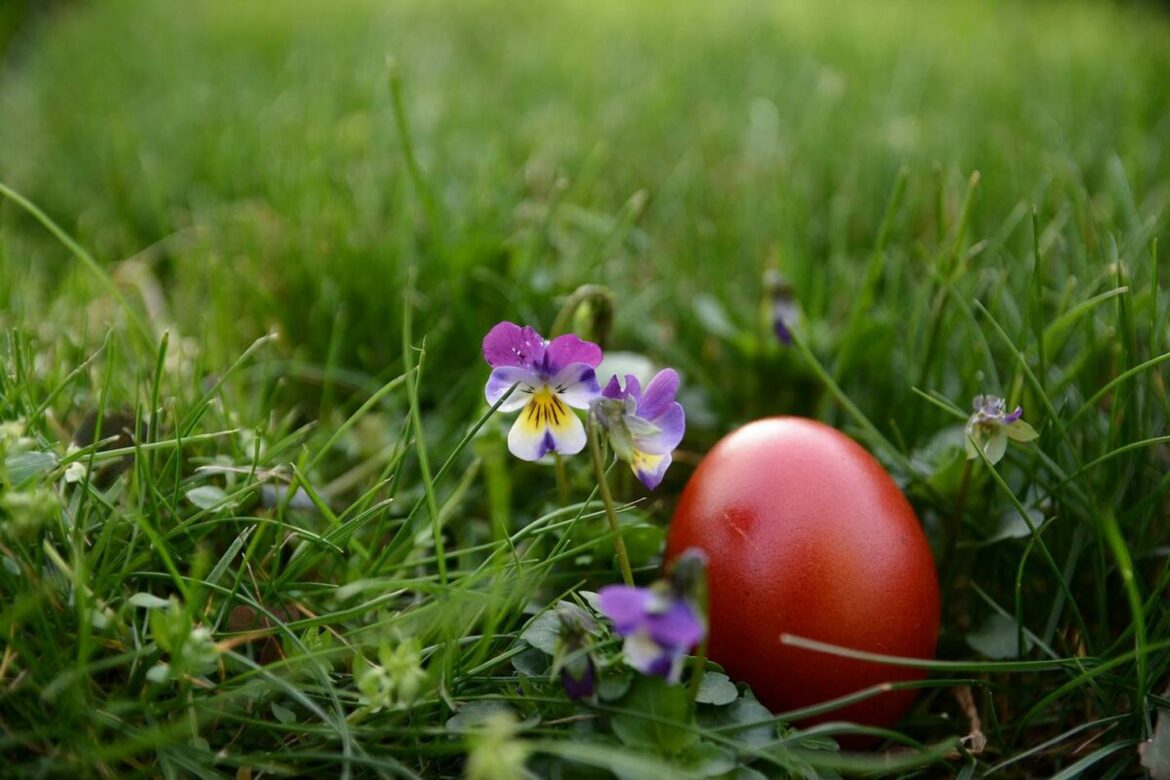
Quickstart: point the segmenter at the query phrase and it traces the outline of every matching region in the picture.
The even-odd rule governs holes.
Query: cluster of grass
[[[1161,606],[1167,584],[1167,306],[1159,263],[1170,211],[1170,21],[1150,11],[1084,3],[681,3],[574,2],[536,10],[514,2],[313,4],[197,2],[182,7],[125,1],[69,6],[18,40],[0,82],[0,425],[0,760],[26,776],[484,775],[520,756],[538,776],[768,776],[859,771],[1121,776],[1138,766],[1138,746],[1152,735],[1170,664],[1170,616]],[[909,494],[945,567],[942,662],[882,756],[840,755],[827,740],[847,725],[801,732],[714,676],[695,713],[678,692],[631,676],[603,628],[594,639],[605,674],[598,705],[571,704],[550,674],[548,607],[566,599],[590,609],[589,592],[619,578],[588,465],[570,461],[564,496],[547,468],[509,459],[504,424],[483,408],[479,339],[499,319],[549,327],[566,295],[586,282],[608,286],[616,302],[609,348],[640,352],[683,373],[689,435],[665,484],[650,497],[619,483],[625,536],[641,579],[653,579],[671,503],[703,450],[735,425],[766,414],[803,413],[836,423],[874,451]],[[1041,437],[993,466],[964,460],[961,427],[972,396],[988,391],[1020,403]],[[801,312],[798,346],[784,349],[770,333],[767,271],[790,282]],[[986,739],[959,744],[974,712]]]

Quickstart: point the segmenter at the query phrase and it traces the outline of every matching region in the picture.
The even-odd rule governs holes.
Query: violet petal
[[[642,391],[640,382],[636,376],[632,374],[627,374],[625,378],[625,388],[623,393],[623,397],[631,398],[635,399],[639,404],[642,395]]]
[[[675,601],[665,613],[647,616],[646,627],[654,641],[664,647],[674,648],[683,652],[687,651],[702,639],[704,632],[702,624],[684,600],[679,599]]]
[[[485,360],[493,368],[501,366],[514,366],[532,369],[537,367],[544,361],[546,348],[543,338],[531,327],[521,327],[513,323],[505,321],[494,326],[483,339],[482,349]]]
[[[670,404],[674,402],[679,386],[679,377],[675,369],[667,368],[658,372],[648,385],[638,404],[638,413],[641,417],[651,420],[665,413]]]
[[[647,608],[653,597],[650,590],[622,585],[611,585],[602,588],[598,593],[601,611],[614,622],[616,631],[623,636],[634,631],[645,622]]]
[[[617,375],[613,375],[605,387],[602,391],[602,395],[607,398],[614,399],[620,399],[624,397],[620,382]]]
[[[595,368],[602,360],[603,354],[599,346],[591,342],[584,341],[574,334],[565,334],[557,337],[548,343],[545,353],[548,374],[552,375],[557,373],[570,364],[583,363]]]
[[[673,451],[680,443],[685,433],[685,413],[682,406],[676,402],[672,402],[662,415],[649,420],[657,430],[653,435],[636,437],[635,442],[639,450],[656,455],[667,454]]]
[[[675,666],[676,658],[676,654],[665,650],[650,662],[642,671],[648,675],[661,677],[672,681],[673,673]]]
[[[580,675],[576,677],[568,665],[561,669],[561,682],[566,693],[571,700],[576,700],[590,697],[594,694],[596,676],[595,669],[592,659],[586,657],[583,669],[578,670]]]

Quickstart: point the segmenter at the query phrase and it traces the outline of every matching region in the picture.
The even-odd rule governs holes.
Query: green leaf
[[[477,701],[468,701],[460,706],[457,712],[445,722],[447,730],[459,733],[466,733],[475,730],[480,727],[492,716],[496,714],[503,714],[511,716],[516,721],[520,720],[515,709],[500,701]]]
[[[511,658],[513,667],[517,672],[530,677],[546,677],[549,671],[550,661],[547,654],[536,648],[529,648]]]
[[[128,599],[128,603],[133,606],[149,609],[157,609],[169,607],[170,601],[146,592],[139,592],[134,594]]]
[[[579,596],[587,603],[594,613],[600,613],[600,598],[597,592],[582,590],[577,592],[578,597]]]
[[[152,609],[149,613],[149,623],[151,636],[155,643],[164,651],[169,653],[173,650],[170,638],[170,628],[168,612],[160,609]]]
[[[1026,538],[1031,536],[1031,530],[1019,513],[1013,509],[1003,514],[1000,518],[996,531],[987,541],[994,542],[1012,538]],[[1028,509],[1028,514],[1034,527],[1038,527],[1044,523],[1044,514],[1036,509]]]
[[[559,635],[561,624],[555,609],[549,609],[536,617],[522,633],[520,638],[532,646],[549,655],[555,654],[557,639]]]
[[[691,746],[700,739],[697,731],[686,724],[689,708],[689,692],[685,686],[667,684],[662,678],[640,676],[635,682],[630,692],[621,702],[622,711],[612,716],[611,723],[614,734],[625,744],[632,747],[649,748],[661,754],[674,754]]]
[[[1159,710],[1154,731],[1150,740],[1140,745],[1139,750],[1141,758],[1141,765],[1149,771],[1152,780],[1170,780],[1170,710]]]
[[[291,710],[279,704],[272,702],[271,707],[272,714],[279,722],[286,725],[296,722],[297,718],[295,713]]]
[[[738,698],[738,690],[727,675],[715,672],[706,671],[701,681],[696,699],[698,703],[720,706],[729,704]]]
[[[1022,420],[1016,420],[1008,425],[1005,430],[1008,437],[1016,441],[1023,442],[1028,442],[1036,439],[1039,435],[1030,424]]]
[[[627,668],[623,668],[617,671],[612,670],[602,674],[598,682],[597,692],[599,697],[604,701],[616,701],[625,695],[629,690],[633,682],[635,675],[633,671]]]
[[[351,675],[355,680],[361,677],[370,670],[371,666],[369,662],[361,652],[355,652],[352,658],[351,665]]]
[[[5,458],[5,466],[11,484],[17,488],[34,478],[46,474],[56,467],[58,460],[57,456],[50,452],[42,452],[30,451],[11,455]]]
[[[750,767],[739,766],[731,777],[731,780],[768,780],[767,776],[757,770]]]
[[[225,509],[235,503],[227,501],[228,497],[224,490],[216,486],[210,485],[203,485],[187,491],[186,496],[190,502],[201,509],[208,510],[214,508]]]
[[[146,678],[153,683],[160,684],[164,683],[169,679],[170,673],[170,665],[164,662],[160,662],[146,672]]]
[[[773,718],[772,713],[752,697],[746,695],[727,706],[701,710],[699,714],[699,725],[705,729],[710,729],[734,726],[744,726],[744,728],[726,731],[725,735],[751,747],[762,747],[776,740],[776,727],[774,723],[759,723]],[[761,725],[746,726],[753,723]]]
[[[944,496],[955,496],[959,491],[967,455],[965,448],[965,434],[963,426],[950,426],[939,431],[922,447],[915,451],[912,460],[912,467],[926,479],[929,486],[935,491]]]
[[[721,777],[734,769],[736,765],[735,757],[731,752],[710,743],[702,742],[687,750],[681,758],[682,763],[701,777]]]
[[[665,529],[659,526],[643,523],[630,526],[622,526],[622,535],[631,563],[636,566],[647,563],[658,556],[663,548],[665,539]]]
[[[991,660],[999,660],[1017,657],[1021,654],[1018,647],[1019,627],[1015,620],[998,612],[988,618],[980,628],[967,634],[966,639],[968,645]],[[1031,643],[1025,635],[1025,652],[1031,647]]]

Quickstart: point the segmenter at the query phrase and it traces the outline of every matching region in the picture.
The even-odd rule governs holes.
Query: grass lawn
[[[643,2],[257,2],[67,2],[25,20],[0,53],[0,775],[38,777],[670,777],[885,776],[1124,777],[1150,769],[1170,778],[1170,720],[1156,731],[1170,676],[1167,321],[1162,262],[1170,239],[1170,16],[1153,6],[1098,2]],[[565,650],[551,609],[562,600],[594,612],[593,592],[621,580],[615,543],[588,454],[533,465],[508,454],[509,416],[484,403],[483,334],[505,319],[551,334],[561,324],[628,358],[678,369],[688,429],[662,485],[648,492],[621,463],[609,473],[624,541],[640,584],[659,577],[666,526],[687,479],[716,440],[754,418],[789,413],[828,421],[872,451],[911,500],[940,565],[943,611],[936,663],[909,713],[865,752],[837,748],[860,728],[840,723],[800,729],[709,669],[699,694],[633,672],[604,621],[585,640],[600,677],[594,701],[571,702],[556,673]],[[978,394],[1004,397],[1040,435],[997,460],[965,457],[963,427]],[[796,341],[780,343],[770,315],[779,297]],[[582,284],[604,293],[573,310]]]

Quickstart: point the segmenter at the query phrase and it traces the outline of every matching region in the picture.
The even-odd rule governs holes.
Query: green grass
[[[207,0],[182,7],[121,0],[60,8],[20,36],[0,75],[0,181],[43,211],[43,220],[8,196],[0,204],[0,422],[24,420],[26,441],[5,438],[0,495],[0,761],[27,776],[262,776],[459,776],[472,748],[521,747],[540,776],[629,776],[749,765],[768,777],[790,771],[1031,775],[1132,773],[1166,697],[1170,616],[1162,606],[1167,582],[1167,304],[1160,261],[1170,240],[1170,20],[1150,9],[1101,3],[566,3],[537,9],[510,2],[239,4]],[[851,757],[781,725],[713,731],[761,719],[750,704],[701,705],[696,728],[667,693],[612,671],[612,696],[593,709],[569,704],[521,632],[544,606],[619,579],[589,463],[570,459],[566,502],[550,469],[515,462],[503,446],[506,422],[486,413],[479,339],[502,318],[549,329],[565,297],[584,283],[605,284],[616,297],[610,348],[640,352],[683,373],[689,435],[665,484],[647,498],[621,475],[624,530],[642,580],[652,580],[672,503],[701,454],[735,425],[766,414],[810,414],[840,426],[876,453],[912,499],[945,570],[940,664],[890,744],[929,745],[923,752]],[[982,391],[1022,404],[1041,438],[966,474],[953,429]],[[417,642],[425,677],[413,707],[361,708],[351,665]],[[766,270],[790,280],[803,315],[797,348],[775,344],[766,315]],[[66,449],[88,415],[137,431],[125,450]],[[952,689],[969,685],[989,743],[978,756],[950,748],[969,729]],[[514,738],[466,727],[492,706],[510,708],[521,724]],[[270,495],[265,485],[303,485],[313,509]],[[194,626],[206,626],[222,652],[207,655]],[[598,653],[615,661],[619,644],[602,638]],[[87,477],[63,481],[75,461]]]

